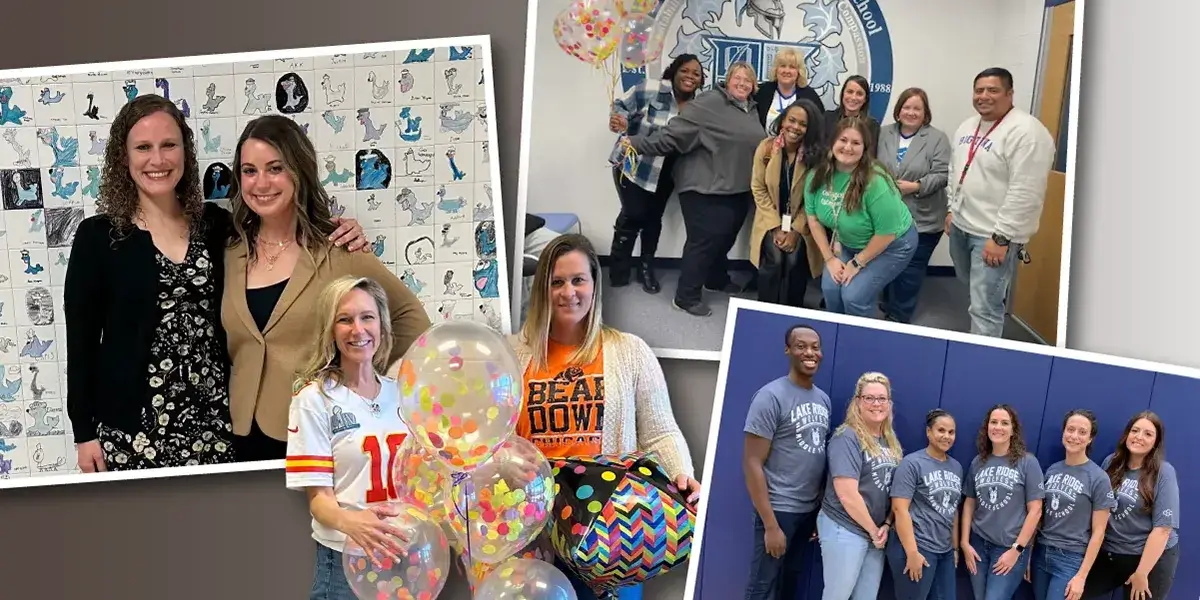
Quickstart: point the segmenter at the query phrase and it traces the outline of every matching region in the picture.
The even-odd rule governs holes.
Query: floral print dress
[[[108,470],[124,470],[213,464],[233,462],[232,433],[225,354],[217,336],[219,317],[216,313],[216,301],[220,292],[212,278],[212,264],[208,248],[201,237],[193,235],[183,262],[176,264],[155,248],[155,259],[160,273],[156,302],[160,315],[149,353],[147,398],[142,410],[141,426],[137,432],[121,431],[99,423],[98,431]]]

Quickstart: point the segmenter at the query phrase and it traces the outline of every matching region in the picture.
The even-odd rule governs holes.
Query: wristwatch
[[[1023,553],[1026,548],[1026,547],[1016,542],[1015,541],[1011,548],[1019,553]]]
[[[991,237],[992,241],[1001,247],[1010,245],[1010,239],[997,233],[993,233]]]

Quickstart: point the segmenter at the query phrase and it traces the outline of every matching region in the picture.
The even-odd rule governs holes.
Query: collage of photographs
[[[252,52],[153,54],[157,57],[0,68],[0,307],[0,508],[19,522],[109,496],[128,516],[77,516],[59,526],[113,546],[78,576],[94,583],[53,582],[22,550],[0,551],[4,585],[23,597],[304,598],[311,600],[1147,600],[1200,597],[1200,575],[1188,569],[1181,505],[1200,497],[1186,441],[1200,369],[1068,346],[1073,238],[1081,81],[1085,0],[528,0],[518,34],[339,36],[344,45],[267,44]],[[163,541],[161,518],[204,538]],[[178,564],[220,554],[199,576]]]

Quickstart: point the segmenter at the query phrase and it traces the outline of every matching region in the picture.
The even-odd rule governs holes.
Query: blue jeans
[[[573,573],[561,560],[556,557],[554,563],[555,567],[562,571],[563,573],[571,583],[578,600],[599,600],[595,592]],[[620,588],[615,600],[642,600],[642,585],[637,585]]]
[[[816,526],[817,510],[806,513],[789,513],[774,511],[774,516],[785,537],[787,546],[783,558],[774,558],[767,553],[765,547],[765,525],[757,512],[754,517],[754,529],[755,543],[745,600],[793,600],[796,596],[806,548]]]
[[[831,312],[871,318],[875,317],[878,306],[879,297],[885,287],[895,279],[909,263],[916,250],[919,239],[914,225],[905,233],[895,238],[883,252],[870,261],[862,269],[848,284],[844,286],[833,281],[827,267],[824,271],[821,286],[827,310]],[[846,263],[862,249],[852,249],[843,244],[840,259]]]
[[[1027,570],[1030,550],[1021,553],[1012,569],[1006,575],[998,575],[992,572],[993,566],[1001,556],[1011,548],[1007,546],[999,546],[988,542],[973,532],[970,539],[971,546],[981,559],[976,566],[976,574],[970,576],[971,583],[975,600],[1012,600]]]
[[[896,600],[926,600],[930,598],[937,600],[954,600],[956,596],[956,574],[953,551],[934,553],[917,548],[928,565],[923,567],[920,579],[914,582],[905,572],[907,560],[907,554],[897,534],[892,530],[887,544],[886,553],[892,576],[894,592]]]
[[[911,259],[901,272],[884,290],[885,303],[884,310],[887,317],[898,322],[909,323],[914,315],[921,287],[926,276],[931,257],[944,235],[943,231],[931,233],[918,233],[918,241],[916,249]]]
[[[982,252],[989,238],[967,234],[952,224],[949,235],[950,244],[949,250],[957,277],[969,287],[969,314],[971,321],[970,333],[992,337],[1002,337],[1004,328],[1007,297],[1023,245],[1010,243],[1004,262],[998,267],[990,267],[984,263]]]
[[[857,532],[843,527],[821,512],[817,518],[817,527],[822,557],[824,587],[821,600],[876,600],[885,565],[885,555],[883,550],[875,548],[871,542]]]
[[[357,600],[347,580],[343,563],[343,557],[341,552],[331,549],[317,542],[316,562],[313,583],[310,591],[309,600]]]
[[[1043,545],[1035,545],[1031,577],[1035,600],[1060,600],[1065,597],[1066,589],[1070,580],[1076,576],[1082,564],[1083,554]]]

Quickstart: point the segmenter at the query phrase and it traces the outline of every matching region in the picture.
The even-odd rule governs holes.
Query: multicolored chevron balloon
[[[619,588],[640,583],[685,564],[690,555],[696,512],[662,469],[651,457],[637,454],[626,454],[613,457],[602,456],[552,461],[557,492],[555,500],[551,539],[559,558],[602,599],[614,597]]]

